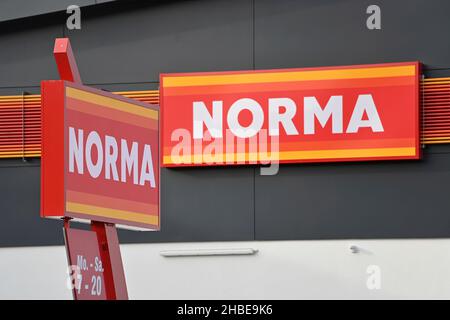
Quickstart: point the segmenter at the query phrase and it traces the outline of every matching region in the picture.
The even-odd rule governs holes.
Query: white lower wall
[[[381,299],[450,299],[450,239],[427,240],[287,241],[150,244],[125,245],[121,246],[130,299]],[[65,286],[67,266],[64,247],[49,247],[7,248],[0,249],[0,299],[71,299],[71,293]],[[161,250],[200,249],[207,248],[254,248],[260,251],[254,256],[191,257],[167,258],[160,255]],[[367,286],[368,277],[373,281],[376,274],[367,274],[367,268],[372,265],[379,266],[381,288],[369,290]],[[348,248],[352,245],[360,247],[360,252],[355,254]]]

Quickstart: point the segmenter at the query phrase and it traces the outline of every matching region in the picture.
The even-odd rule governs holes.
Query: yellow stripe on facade
[[[66,202],[66,210],[69,212],[85,214],[98,216],[110,218],[114,219],[118,219],[141,223],[145,223],[154,225],[158,225],[159,217],[151,215],[133,212],[102,207],[87,205],[81,203],[71,202]]]
[[[66,93],[69,97],[92,103],[98,104],[102,106],[129,113],[152,119],[158,119],[158,111],[150,109],[145,108],[141,106],[108,97],[82,90],[70,87],[66,87]]]
[[[0,151],[0,158],[19,158],[23,156],[28,157],[39,157],[41,156],[41,152],[40,151],[34,152],[25,152],[24,154],[21,152],[6,152]]]
[[[282,72],[258,73],[231,74],[213,75],[172,76],[168,75],[163,78],[163,87],[200,86],[215,85],[238,84],[259,83],[282,82],[302,81],[325,80],[347,79],[368,78],[398,77],[401,76],[413,76],[417,73],[415,65],[407,65],[405,66],[379,67],[347,69],[319,70],[313,70]]]
[[[377,148],[355,149],[316,150],[300,151],[288,151],[276,153],[269,155],[254,153],[219,154],[211,156],[204,156],[203,160],[208,163],[207,159],[212,161],[209,162],[213,165],[213,158],[222,160],[224,162],[230,159],[232,163],[239,161],[250,161],[254,160],[269,161],[310,160],[336,159],[357,158],[384,157],[413,156],[416,155],[416,149],[413,147],[401,147],[399,148]],[[203,163],[201,155],[172,156],[170,155],[162,157],[164,164],[194,164]]]

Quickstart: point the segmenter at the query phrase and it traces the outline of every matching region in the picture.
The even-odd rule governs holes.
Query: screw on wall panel
[[[349,248],[352,253],[355,254],[360,252],[360,249],[355,245],[351,245]]]

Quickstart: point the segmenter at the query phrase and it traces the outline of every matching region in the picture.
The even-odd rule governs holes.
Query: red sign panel
[[[41,196],[41,217],[69,217],[79,219],[114,223],[119,226],[129,226],[147,229],[159,229],[159,182],[158,107],[150,105],[92,88],[63,81],[43,81],[42,86],[42,135]]]
[[[68,228],[64,229],[65,235],[66,248],[69,264],[69,281],[75,300],[106,300],[107,296],[107,292],[105,284],[105,267],[102,260],[96,232],[85,230]]]
[[[336,67],[230,72],[173,74],[161,74],[162,149],[161,162],[163,166],[184,166],[225,165],[259,163],[320,162],[374,160],[420,159],[419,136],[419,86],[420,64],[416,62]]]

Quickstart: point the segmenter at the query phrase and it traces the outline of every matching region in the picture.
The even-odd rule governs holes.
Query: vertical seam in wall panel
[[[252,56],[253,68],[254,70],[256,65],[255,60],[255,0],[252,0]]]
[[[254,218],[253,225],[253,240],[256,240],[256,174],[257,168],[256,165],[253,169],[253,214]]]

